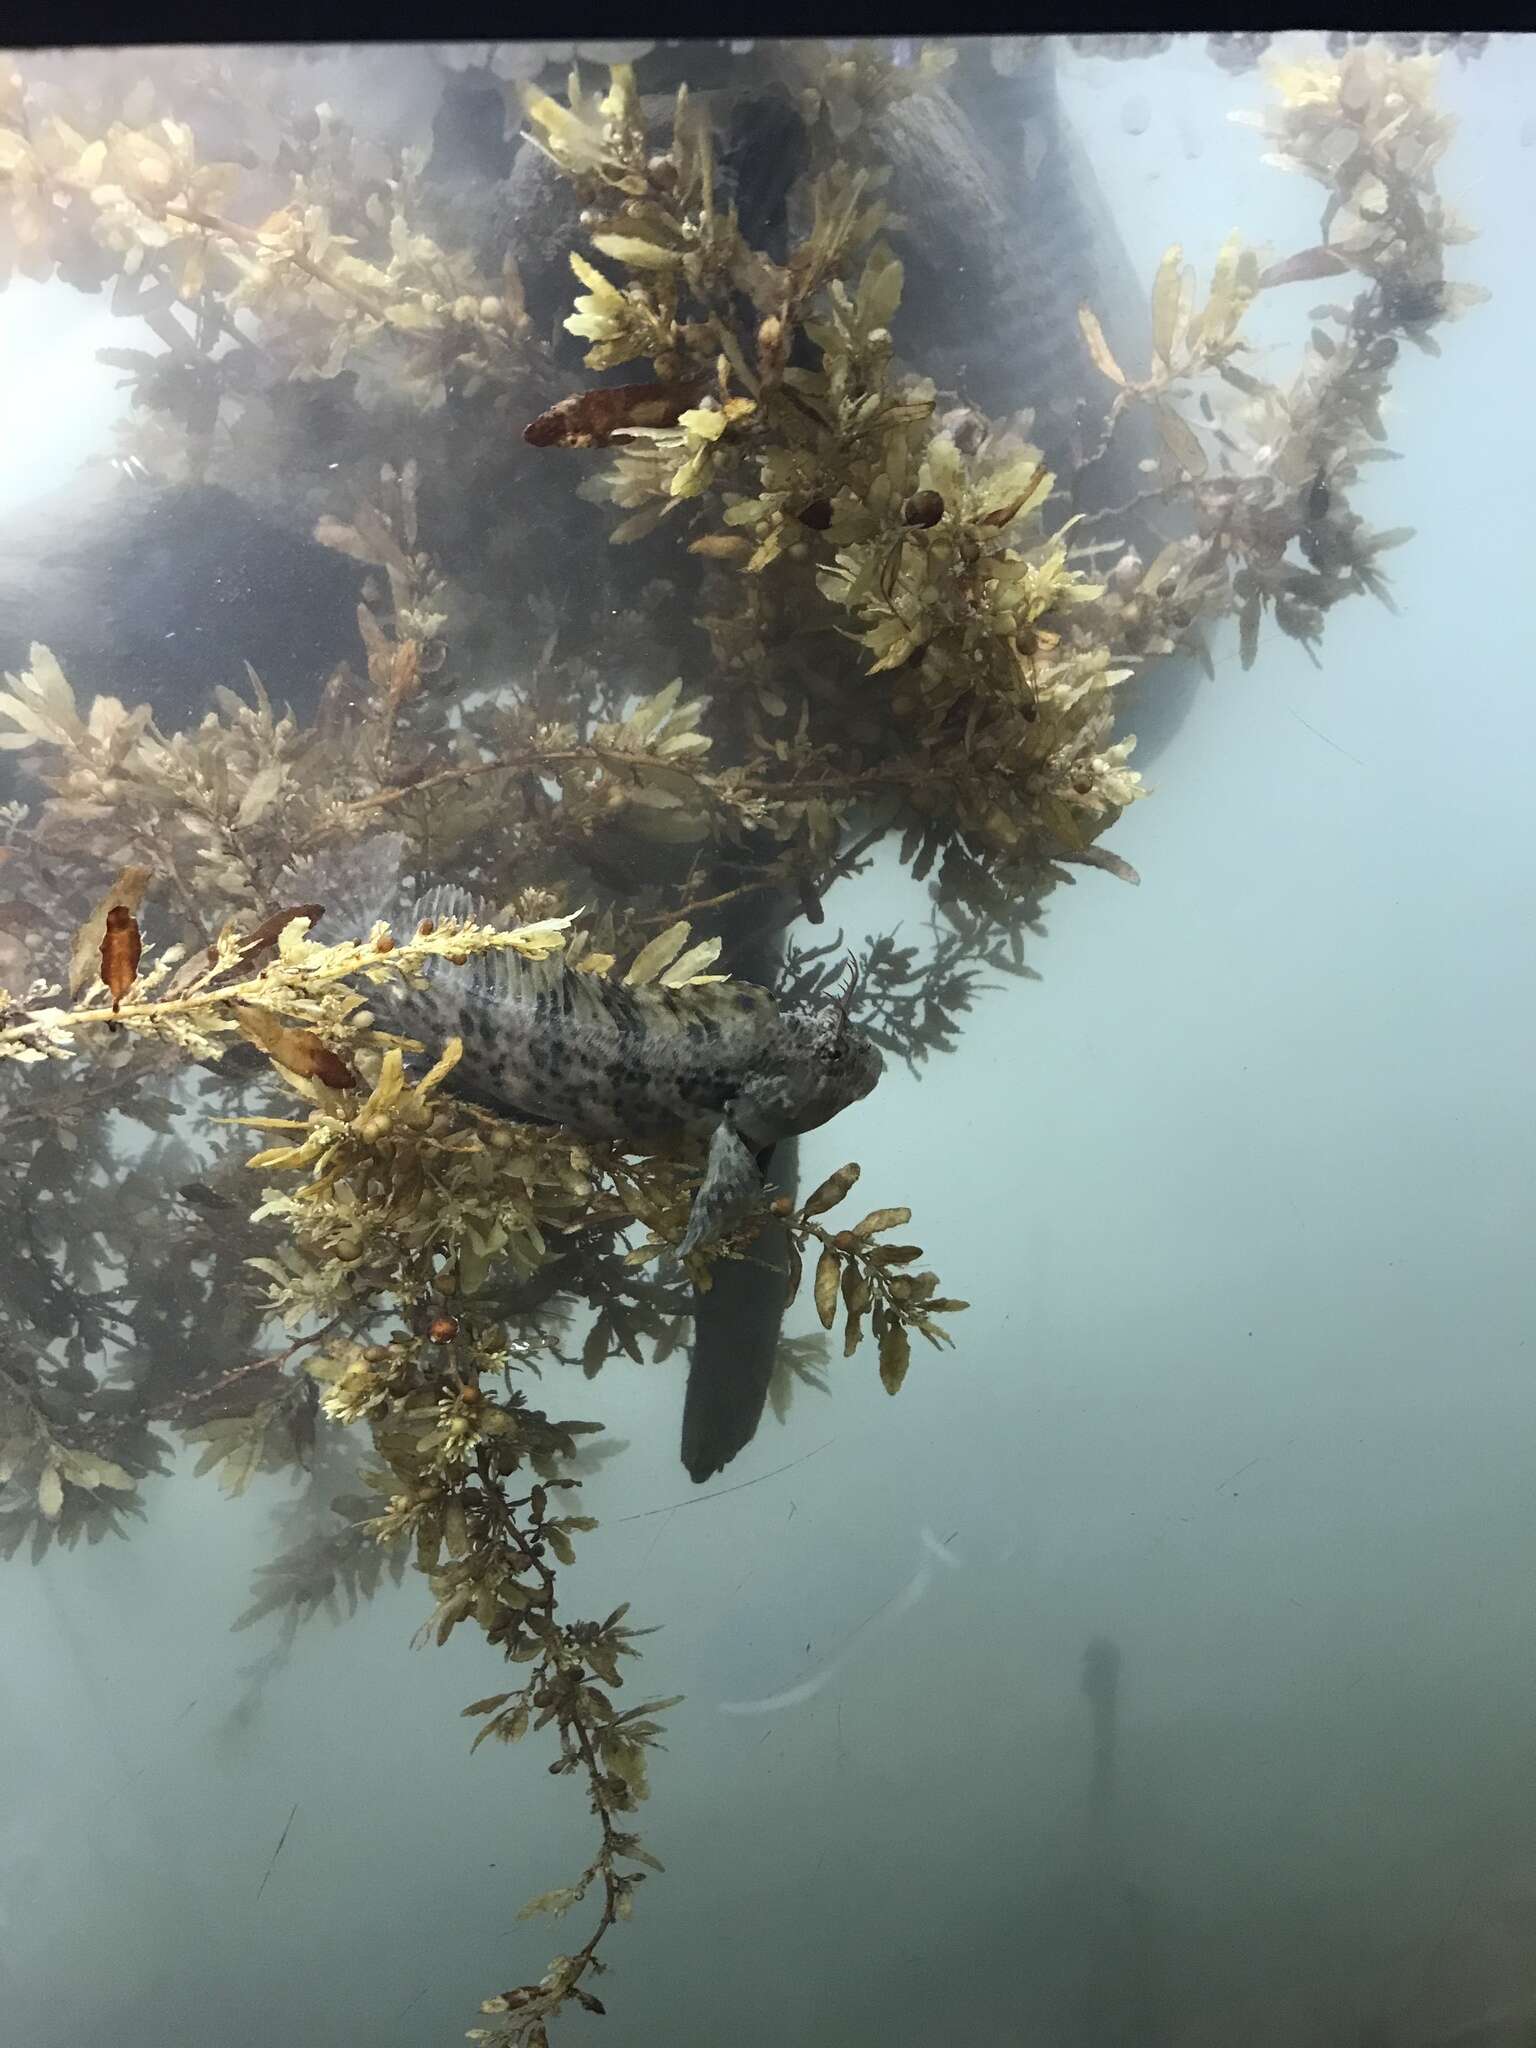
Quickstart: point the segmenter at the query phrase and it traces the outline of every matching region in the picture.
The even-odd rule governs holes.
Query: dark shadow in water
[[[1116,1643],[1099,1637],[1088,1644],[1083,1658],[1082,1691],[1090,1708],[1091,1752],[1080,1897],[1083,1960],[1074,2016],[1063,2037],[1064,2048],[1167,2048],[1173,2040],[1166,1987],[1165,1932],[1157,1899],[1128,1874],[1118,1796],[1119,1735],[1122,1704],[1122,1659]]]

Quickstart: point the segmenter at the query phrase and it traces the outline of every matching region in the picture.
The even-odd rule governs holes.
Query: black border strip
[[[793,36],[1142,35],[1338,29],[1425,34],[1450,29],[1462,34],[1526,29],[1529,19],[1518,8],[1469,18],[1460,11],[1399,0],[1377,18],[1370,2],[1343,17],[1304,3],[1279,20],[1265,20],[1248,7],[1211,0],[1056,0],[1026,8],[1017,0],[960,0],[944,7],[907,0],[765,0],[765,4],[708,11],[697,4],[645,5],[639,0],[566,0],[545,10],[486,4],[486,0],[441,0],[409,9],[397,0],[264,0],[262,5],[196,4],[196,0],[140,0],[130,9],[93,0],[8,0],[0,16],[0,48],[111,46],[431,42],[521,40],[584,41]]]

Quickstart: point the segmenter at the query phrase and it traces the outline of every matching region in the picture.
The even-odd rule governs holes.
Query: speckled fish
[[[383,1020],[435,1048],[456,1035],[465,1048],[452,1085],[519,1118],[561,1125],[583,1136],[657,1142],[684,1135],[708,1140],[707,1164],[678,1253],[682,1257],[712,1239],[763,1192],[762,1161],[780,1140],[817,1127],[872,1091],[882,1071],[882,1056],[871,1040],[848,1021],[847,996],[811,1009],[782,1008],[766,990],[742,982],[670,989],[654,984],[631,987],[571,968],[558,952],[539,962],[503,948],[460,964],[435,959],[426,966],[426,989],[393,988],[370,1001]],[[307,864],[294,879],[327,909],[320,934],[362,936],[382,918],[403,938],[425,919],[488,921],[487,908],[462,889],[442,885],[412,897],[399,880],[404,839],[388,834],[354,853]]]

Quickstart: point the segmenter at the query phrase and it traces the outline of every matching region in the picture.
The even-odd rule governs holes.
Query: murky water
[[[1533,1006],[1523,593],[1536,454],[1527,386],[1527,41],[1440,60],[1433,103],[1458,121],[1438,191],[1478,230],[1444,274],[1493,295],[1433,329],[1438,355],[1404,345],[1382,411],[1393,462],[1361,465],[1347,502],[1378,533],[1397,611],[1359,593],[1328,607],[1309,651],[1265,605],[1245,672],[1230,615],[1205,627],[1214,670],[1133,649],[1128,728],[1151,793],[1101,843],[1141,877],[1079,865],[1038,902],[1028,861],[966,842],[1002,878],[984,915],[956,881],[954,814],[924,873],[912,765],[950,759],[815,576],[872,533],[1017,550],[1043,528],[817,484],[818,342],[795,344],[800,405],[743,269],[711,313],[742,357],[693,392],[725,452],[654,533],[614,549],[631,512],[577,489],[612,471],[621,448],[530,447],[522,430],[563,399],[627,380],[670,387],[699,338],[605,374],[563,328],[586,259],[643,290],[665,264],[630,269],[518,141],[524,79],[565,98],[549,50],[18,57],[26,98],[0,98],[0,188],[17,272],[0,298],[0,657],[35,679],[44,642],[85,719],[5,753],[1,1026],[18,1044],[50,1004],[70,1057],[3,1065],[0,1965],[6,2042],[538,2040],[494,1994],[538,1984],[603,1915],[601,1880],[567,1918],[517,1920],[530,1896],[576,1881],[600,1837],[582,1770],[551,1776],[563,1717],[470,1755],[469,1702],[521,1684],[471,1611],[442,1646],[410,1647],[443,1593],[360,1525],[420,1471],[397,1440],[333,1417],[304,1362],[351,1342],[424,1434],[466,1389],[596,1423],[573,1465],[595,1528],[543,1552],[566,1624],[629,1604],[640,1640],[614,1707],[676,1695],[649,1799],[616,1821],[664,1863],[549,2040],[868,2044],[959,2038],[1071,2048],[1513,2045],[1536,2024],[1529,1017]],[[225,1057],[174,1037],[166,946],[203,947],[282,908],[288,857],[404,829],[413,866],[464,883],[508,924],[572,913],[622,972],[678,914],[725,971],[825,1002],[845,952],[853,1020],[884,1036],[873,1095],[788,1136],[757,1200],[782,1187],[807,1258],[786,1317],[782,1220],[730,1263],[695,1335],[693,1287],[665,1265],[625,1269],[612,1246],[675,1243],[703,1149],[631,1169],[662,1210],[622,1211],[622,1178],[550,1222],[547,1285],[505,1251],[480,1294],[431,1293],[407,1216],[343,1298],[271,1314],[268,1268],[301,1227],[252,1192],[308,1170],[240,1162],[288,1141],[218,1119],[358,1120],[272,1066],[212,993],[199,1017]],[[1147,408],[1090,464],[1110,386],[1080,354],[1079,303],[1133,382],[1151,361],[1148,292],[1174,242],[1206,290],[1233,230],[1269,264],[1313,247],[1326,194],[1226,116],[1275,104],[1263,70],[1222,68],[1191,39],[1148,53],[968,48],[928,110],[861,113],[827,51],[650,51],[643,156],[683,150],[645,204],[691,177],[682,145],[662,103],[685,76],[716,128],[719,207],[790,263],[810,216],[795,181],[885,151],[909,222],[875,229],[905,265],[892,374],[931,375],[944,431],[987,474],[980,416],[1036,406],[1031,445],[1090,515],[1170,481]],[[893,1205],[943,1293],[971,1305],[883,1388],[872,1334],[820,1341],[811,1190],[856,1159],[860,1186],[819,1227]],[[1292,388],[1313,306],[1369,289],[1358,273],[1262,291],[1244,318],[1246,374]],[[798,520],[781,560],[689,552],[789,449],[779,494]],[[1204,447],[1207,476],[1275,458],[1234,423],[1231,385],[1188,377],[1174,399]],[[85,923],[150,868],[118,1032]],[[176,748],[250,663],[293,732]],[[708,756],[684,747],[641,772],[627,720],[677,676]],[[1151,556],[1200,497],[1187,473],[1156,503],[1069,534]],[[732,769],[777,803],[776,775],[824,803],[781,837],[688,778]],[[287,1009],[372,1089],[380,1050],[333,1011]],[[452,1096],[442,1130],[500,1171],[491,1109]],[[1015,701],[1072,651],[1059,591]],[[433,1467],[488,1498],[529,1492],[528,1468]]]

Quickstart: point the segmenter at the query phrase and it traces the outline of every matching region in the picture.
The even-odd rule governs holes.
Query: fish
[[[464,1048],[452,1085],[515,1118],[560,1126],[582,1137],[660,1144],[681,1137],[707,1142],[706,1164],[677,1253],[682,1260],[711,1243],[765,1194],[763,1170],[778,1143],[820,1126],[872,1092],[884,1069],[880,1048],[848,1019],[852,990],[811,1005],[783,1005],[762,986],[734,982],[670,988],[655,984],[632,986],[571,967],[559,952],[536,961],[509,948],[458,963],[434,958],[424,968],[424,988],[401,986],[369,999],[380,1020],[435,1047],[456,1036]],[[403,878],[404,836],[385,833],[349,853],[310,861],[294,877],[306,895],[326,904],[326,930],[361,938],[381,920],[403,937],[427,921],[490,922],[488,908],[465,889],[441,883],[411,894]]]

